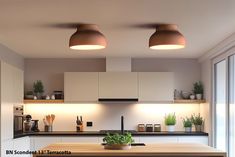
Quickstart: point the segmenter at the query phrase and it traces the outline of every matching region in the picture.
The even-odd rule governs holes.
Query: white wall
[[[122,104],[116,103],[118,104],[29,104],[25,105],[25,111],[33,116],[34,119],[40,119],[40,129],[43,129],[42,118],[48,113],[52,113],[56,114],[56,119],[54,127],[55,130],[75,130],[76,115],[83,115],[85,120],[94,121],[94,127],[85,129],[89,130],[112,129],[120,129],[120,116],[124,114],[126,121],[126,129],[136,129],[137,123],[159,123],[163,124],[163,120],[165,113],[176,112],[178,119],[176,130],[183,130],[182,126],[181,117],[185,116],[189,116],[194,113],[199,113],[200,109],[199,104]],[[63,72],[70,71],[105,71],[105,59],[92,60],[74,59],[25,59],[25,87],[27,90],[31,88],[33,82],[37,79],[43,80],[45,87],[49,92],[57,89],[63,89]],[[166,71],[175,73],[175,88],[181,90],[192,91],[192,84],[200,79],[200,65],[196,59],[132,59],[132,71],[143,71],[161,72]]]
[[[24,60],[23,56],[20,55],[15,52],[7,47],[1,44],[0,45],[0,60],[12,65],[19,68],[23,70],[24,68]]]
[[[189,116],[194,113],[199,113],[200,109],[199,104],[122,104],[118,103],[114,104],[92,104],[25,104],[25,112],[33,115],[33,119],[39,119],[39,125],[41,130],[43,130],[43,125],[42,118],[47,114],[56,114],[55,122],[53,127],[55,131],[75,131],[76,127],[76,116],[82,114],[84,121],[93,121],[94,125],[92,128],[85,127],[85,130],[90,130],[113,129],[120,129],[120,116],[123,115],[125,116],[125,129],[136,129],[138,123],[148,123],[153,124],[158,123],[162,124],[162,130],[165,130],[164,121],[163,119],[166,113],[170,113],[175,112],[177,117],[177,121],[176,130],[183,130],[182,122],[181,118],[185,116]]]
[[[180,90],[184,90],[192,93],[193,83],[200,80],[200,74],[201,76],[200,69],[200,65],[197,59],[176,59],[152,58],[145,58],[143,59],[139,58],[135,58],[137,59],[132,59],[132,71],[145,72],[147,71],[152,72],[174,72],[175,85],[175,89]]]
[[[33,88],[33,83],[37,80],[42,80],[45,90],[45,94],[52,94],[53,91],[58,90],[64,90],[64,72],[100,72],[105,71],[105,59],[100,58],[102,59],[25,59],[25,86],[24,84],[25,91],[32,90]]]

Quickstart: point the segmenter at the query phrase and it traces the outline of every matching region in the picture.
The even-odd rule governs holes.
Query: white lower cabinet
[[[177,137],[173,136],[168,137],[170,136],[165,137],[167,136],[162,137],[150,136],[146,137],[140,137],[139,139],[141,144],[142,143],[148,144],[153,143],[177,143],[178,140]]]
[[[89,137],[85,136],[87,137],[63,137],[61,138],[61,142],[74,143],[101,143],[99,141],[99,137]]]
[[[14,157],[30,157],[31,155],[30,153],[29,155],[30,147],[30,138],[28,137],[23,137],[19,138],[13,140],[13,145],[15,153],[14,152]],[[28,151],[28,155],[27,153]]]
[[[149,136],[145,137],[139,137],[140,143],[144,143],[148,144],[153,143],[198,143],[207,145],[209,144],[208,140],[208,136],[166,136],[160,137],[152,136]]]
[[[5,156],[9,157],[13,157],[14,156],[12,151],[14,151],[13,140],[14,139],[9,139],[7,140],[2,140],[1,143],[1,157],[5,157]]]
[[[192,136],[188,137],[190,136],[182,136],[178,137],[178,142],[181,143],[198,143],[208,145],[209,144],[208,137],[206,136],[196,136],[190,137]]]

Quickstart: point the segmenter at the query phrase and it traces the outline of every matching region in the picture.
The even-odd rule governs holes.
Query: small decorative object
[[[194,100],[195,99],[195,95],[193,94],[191,94],[190,97],[191,100]]]
[[[46,97],[46,100],[50,100],[50,96],[48,94]]]
[[[34,96],[33,99],[36,100],[37,100],[37,96]]]
[[[192,130],[192,122],[191,118],[185,117],[187,118],[183,118],[183,125],[185,129],[185,132],[191,132]]]
[[[27,99],[33,99],[34,98],[33,91],[27,91],[25,97]]]
[[[191,116],[191,120],[195,127],[195,131],[198,132],[202,132],[203,130],[203,124],[204,122],[203,117],[200,116],[200,112],[198,115],[195,115],[195,114]]]
[[[38,81],[34,82],[33,86],[34,90],[34,92],[39,100],[40,98],[41,100],[42,95],[44,92],[44,88],[43,84],[41,80],[36,80]]]
[[[63,91],[54,91],[53,94],[55,97],[55,99],[63,99]]]
[[[103,139],[103,142],[105,142],[104,149],[119,150],[126,150],[131,148],[131,145],[134,141],[132,137],[131,133],[119,134],[117,133],[112,135],[108,133]]]
[[[202,99],[203,91],[203,86],[201,82],[202,81],[197,81],[199,82],[195,82],[193,86],[194,86],[194,87],[193,91],[196,96],[197,101],[198,100],[201,100]]]
[[[174,132],[175,128],[176,121],[176,117],[175,113],[170,113],[172,114],[169,114],[165,116],[165,120],[166,130],[169,132]]]
[[[51,99],[54,100],[55,100],[55,95],[51,95]]]
[[[189,99],[190,95],[190,93],[186,91],[181,91],[182,98],[185,99]]]

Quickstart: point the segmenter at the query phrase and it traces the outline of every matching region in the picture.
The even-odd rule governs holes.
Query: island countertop
[[[41,150],[38,151],[40,152],[44,152],[44,154],[35,154],[32,156],[37,157],[57,157],[61,156],[66,157],[102,157],[129,157],[133,156],[142,157],[198,157],[226,157],[226,153],[205,145],[199,144],[168,143],[162,144],[148,144],[145,146],[134,146],[129,150],[105,150],[102,145],[98,144],[88,144],[68,143],[55,143],[57,144],[52,144],[46,147]]]

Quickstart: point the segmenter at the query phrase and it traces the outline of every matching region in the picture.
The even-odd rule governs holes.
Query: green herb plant
[[[116,133],[112,135],[108,133],[103,139],[103,143],[104,142],[108,145],[113,145],[117,144],[122,145],[126,144],[128,145],[134,142],[133,138],[132,137],[131,133],[120,134]]]
[[[175,113],[172,113],[165,116],[165,125],[175,125],[176,123],[176,117]]]
[[[200,112],[198,115],[193,114],[191,117],[191,120],[194,125],[202,125],[204,121],[203,117],[200,116]]]
[[[203,94],[203,86],[201,82],[202,81],[197,81],[199,82],[196,82],[192,85],[194,86],[193,91],[194,94]]]
[[[33,86],[34,90],[34,93],[43,93],[44,92],[44,88],[43,84],[41,80],[36,80],[38,81],[34,82]]]
[[[187,117],[185,118],[183,118],[183,124],[185,128],[188,127],[192,127],[192,119]]]

